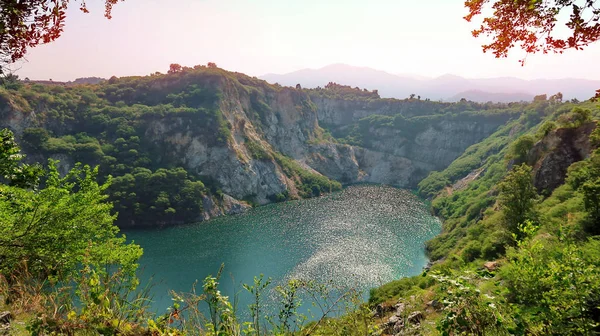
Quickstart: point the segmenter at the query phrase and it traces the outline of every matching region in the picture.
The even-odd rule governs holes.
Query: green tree
[[[600,235],[600,176],[594,180],[586,181],[582,186],[581,190],[583,194],[584,198],[584,205],[585,209],[588,214],[587,218],[584,222],[584,230],[588,233],[595,235]]]
[[[501,270],[502,277],[506,282],[508,298],[516,309],[523,328],[518,334],[539,335],[588,335],[597,334],[597,325],[598,321],[597,308],[600,296],[599,268],[598,260],[599,240],[592,240],[576,244],[569,242],[565,243],[548,238],[544,240],[532,239],[534,231],[520,235],[525,238],[518,243],[518,247],[510,250],[507,256],[509,264]]]
[[[51,159],[43,188],[13,185],[0,184],[0,263],[0,271],[7,275],[25,263],[29,270],[41,276],[49,274],[63,274],[72,271],[85,260],[99,268],[106,263],[119,265],[133,272],[136,266],[135,262],[141,255],[141,249],[136,244],[126,244],[124,236],[120,235],[117,227],[112,224],[116,216],[111,214],[112,204],[108,202],[105,192],[110,183],[110,177],[104,185],[96,182],[98,171],[87,166],[76,165],[66,176],[60,177],[55,164]],[[18,161],[21,157],[19,149],[11,138],[11,133],[5,130],[0,152],[3,174],[11,177],[16,176],[24,170]]]
[[[7,74],[3,76],[5,77],[0,77],[0,86],[10,90],[18,90],[22,85],[22,84],[19,80],[18,76],[14,74],[10,73]],[[0,69],[1,71],[1,66]]]
[[[50,139],[50,135],[48,131],[42,128],[28,128],[23,131],[22,138],[24,145],[30,149],[39,151],[43,149],[43,145]]]
[[[590,121],[592,113],[591,110],[577,106],[577,107],[573,108],[569,113],[561,115],[558,120],[559,124],[564,127],[579,127],[585,123]]]
[[[536,133],[536,137],[538,138],[542,138],[546,136],[551,132],[556,129],[557,125],[552,121],[545,121],[539,128],[537,132]]]
[[[5,182],[11,185],[26,188],[32,188],[36,186],[42,174],[41,166],[37,165],[32,165],[24,164],[20,161],[25,157],[21,152],[15,141],[13,133],[9,129],[0,130],[0,183]]]
[[[527,162],[527,157],[529,152],[535,143],[535,138],[530,135],[523,135],[516,140],[510,145],[508,155],[508,159],[511,159],[515,161],[515,164],[519,164]]]
[[[519,225],[523,223],[527,220],[534,220],[538,218],[534,208],[538,196],[532,181],[532,168],[525,164],[522,164],[513,168],[498,186],[500,193],[498,197],[499,203],[502,209],[505,224],[508,230],[520,239],[520,234]]]
[[[577,127],[578,127],[585,123],[590,121],[591,119],[591,110],[583,108],[577,107],[576,107],[571,111],[572,117],[573,122],[576,128]]]
[[[590,143],[595,147],[600,147],[600,126],[597,124],[594,130],[590,135]]]
[[[35,181],[34,185],[0,184],[0,277],[4,298],[18,311],[29,311],[34,317],[30,322],[27,329],[33,335],[65,334],[72,335],[78,332],[93,334],[114,335],[132,331],[142,321],[147,320],[146,307],[148,301],[144,291],[134,292],[138,284],[136,275],[137,261],[143,252],[138,245],[127,243],[125,238],[113,224],[115,215],[111,214],[112,204],[107,202],[106,189],[110,183],[110,177],[104,185],[96,182],[98,170],[78,164],[63,177],[58,174],[55,161],[51,160],[42,187]],[[9,176],[10,183],[25,170],[24,165],[19,162],[22,157],[10,131],[3,130],[0,151],[3,174]]]

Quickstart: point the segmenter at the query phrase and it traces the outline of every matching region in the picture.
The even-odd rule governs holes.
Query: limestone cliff
[[[322,97],[308,90],[279,87],[241,74],[202,68],[175,74],[120,79],[89,86],[43,89],[49,91],[43,95],[6,92],[0,95],[0,126],[12,129],[20,140],[25,129],[40,127],[48,130],[54,142],[73,141],[73,134],[86,139],[93,134],[100,142],[94,153],[78,153],[87,146],[75,144],[68,151],[57,145],[45,151],[25,148],[31,160],[40,161],[47,157],[60,158],[63,173],[79,159],[95,165],[113,161],[109,168],[119,173],[119,156],[104,151],[115,147],[117,142],[123,143],[123,133],[135,134],[141,143],[131,153],[145,155],[141,162],[148,167],[181,167],[204,182],[210,181],[212,189],[201,200],[203,212],[194,220],[204,220],[217,216],[241,212],[249,207],[248,203],[265,204],[277,199],[313,196],[332,189],[325,177],[347,184],[361,182],[379,183],[412,188],[431,171],[445,168],[469,146],[490,134],[507,119],[491,118],[462,119],[439,117],[440,109],[452,105],[429,101],[382,99],[359,100]],[[362,147],[338,142],[326,133],[350,127],[367,116],[408,117],[437,114],[437,118],[419,120],[419,127],[408,126],[410,133],[401,128],[372,126],[366,130],[370,138]],[[73,104],[73,110],[58,110],[52,103],[52,99],[79,99],[90,102]],[[42,90],[39,85],[27,89]],[[90,97],[89,88],[98,98]]]
[[[406,165],[406,170],[415,172],[420,176],[422,170],[428,172],[434,170],[442,170],[458,157],[470,146],[482,140],[491,134],[500,126],[506,123],[510,117],[498,118],[431,118],[414,127],[410,125],[405,126],[410,130],[402,130],[402,124],[397,127],[383,126],[371,126],[363,132],[369,136],[362,146],[374,152],[385,153],[385,157],[410,160],[410,167]],[[443,104],[429,101],[384,99],[364,101],[358,100],[344,100],[337,98],[328,98],[318,95],[312,94],[311,98],[317,107],[318,121],[336,133],[344,133],[345,129],[354,126],[364,118],[371,116],[395,116],[412,117],[416,116],[427,117],[442,112]],[[398,185],[412,187],[412,183]],[[408,180],[419,180],[416,176]]]

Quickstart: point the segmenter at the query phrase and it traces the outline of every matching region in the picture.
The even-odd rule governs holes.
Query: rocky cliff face
[[[426,109],[432,112],[439,111],[441,108],[438,102],[419,100],[414,99],[410,100],[384,99],[357,100],[353,99],[331,98],[326,96],[320,95],[318,91],[311,91],[310,98],[318,107],[318,118],[321,123],[334,126],[343,126],[357,121],[372,114],[390,116],[401,114],[406,117],[412,117],[418,115],[421,110]]]
[[[449,119],[433,120],[421,130],[408,136],[402,130],[386,127],[371,127],[368,131],[371,139],[363,146],[373,151],[388,154],[392,157],[408,159],[413,166],[427,171],[442,170],[458,157],[470,146],[480,141],[494,132],[500,126],[507,120],[488,118],[470,120],[455,120]],[[432,113],[438,113],[440,109],[439,103],[430,101],[382,99],[368,101],[332,99],[314,95],[310,97],[317,107],[318,120],[332,129],[343,129],[357,123],[360,119],[374,115],[380,115],[391,116],[401,114],[406,117],[411,117],[423,112]],[[400,184],[400,186],[414,186],[410,184]]]
[[[24,129],[30,127],[35,127],[41,123],[36,117],[36,113],[28,108],[27,107],[16,104],[13,99],[2,97],[0,97],[0,127],[11,129],[19,139]]]
[[[576,128],[561,128],[551,132],[541,140],[535,144],[528,154],[528,163],[533,166],[534,180],[534,185],[540,193],[544,192],[549,193],[564,183],[568,168],[574,163],[588,158],[592,151],[592,147],[589,140],[589,136],[598,125],[594,122],[590,122]]]
[[[263,92],[267,99],[268,108],[263,111],[259,119],[255,117],[250,95],[236,88],[232,83],[224,82],[219,108],[230,125],[231,135],[225,143],[208,142],[200,136],[195,135],[194,129],[183,127],[184,119],[157,120],[150,123],[145,131],[146,137],[163,148],[168,148],[187,170],[202,176],[206,176],[217,181],[223,191],[237,199],[252,197],[259,205],[270,202],[269,197],[286,191],[296,195],[294,182],[287,177],[274,159],[255,159],[247,147],[248,141],[257,144],[267,152],[278,151],[295,158],[302,158],[306,152],[306,142],[314,137],[314,132],[317,127],[316,112],[305,95],[295,90],[289,89]]]
[[[162,117],[146,117],[136,125],[138,134],[143,134],[141,141],[155,148],[153,160],[170,167],[181,166],[201,179],[215,181],[224,196],[206,195],[202,200],[204,210],[201,219],[244,211],[248,206],[242,199],[262,204],[270,203],[275,195],[285,194],[293,198],[299,195],[298,185],[299,177],[289,173],[277,156],[282,154],[294,160],[301,168],[313,174],[320,174],[343,183],[369,182],[412,188],[431,171],[445,168],[467,148],[492,133],[502,122],[497,121],[442,120],[432,121],[409,137],[405,133],[389,128],[372,128],[373,141],[363,147],[340,144],[323,136],[323,127],[345,127],[369,115],[393,116],[399,114],[408,117],[418,114],[419,107],[436,111],[439,107],[436,102],[410,100],[374,99],[367,101],[324,98],[302,90],[278,87],[241,75],[234,77],[223,71],[228,75],[211,77],[193,84],[199,87],[218,90],[219,96],[215,106],[225,120],[228,130],[227,139],[218,141],[207,134],[206,126],[187,116],[170,115]],[[26,127],[41,127],[56,131],[54,126],[43,117],[37,117],[46,113],[43,106],[32,104],[33,108],[25,108],[17,102],[0,98],[0,126],[12,129],[19,138]],[[67,171],[75,161],[67,153],[52,154],[61,160],[61,171]],[[167,90],[170,81],[151,83],[151,89]],[[36,160],[44,159],[36,153],[27,153]]]
[[[387,153],[406,158],[427,170],[442,170],[458,157],[470,146],[482,140],[494,132],[503,123],[499,122],[459,121],[443,120],[431,124],[422,131],[416,134],[415,139],[407,139],[400,132],[388,129],[374,130],[379,140],[371,142],[370,147],[379,152]]]
[[[412,161],[404,157],[393,155],[354,146],[335,144],[330,144],[310,146],[310,152],[304,160],[308,165],[326,176],[344,183],[356,183],[363,182],[384,184],[402,187],[411,187],[416,185],[420,179],[426,176],[432,167],[417,161]]]
[[[373,129],[378,139],[367,148],[325,142],[318,139],[319,122],[343,125],[364,117],[377,114],[393,114],[410,111],[418,102],[402,103],[392,100],[383,100],[363,104],[352,101],[316,99],[316,103],[299,90],[286,89],[265,92],[268,106],[258,121],[253,115],[252,97],[227,84],[221,102],[221,110],[231,125],[232,136],[226,144],[216,146],[207,144],[189,132],[173,131],[181,128],[181,120],[166,122],[162,120],[154,122],[146,132],[147,136],[157,142],[163,142],[180,157],[184,166],[198,174],[216,179],[225,193],[239,199],[252,195],[259,204],[269,203],[269,196],[288,191],[295,195],[294,184],[283,172],[275,160],[256,160],[246,148],[246,143],[250,140],[269,150],[280,152],[297,160],[307,168],[343,183],[356,183],[360,182],[379,183],[412,188],[432,170],[443,169],[462,153],[467,147],[479,141],[494,131],[500,123],[441,121],[426,128],[412,139],[407,139],[400,132],[387,129]]]

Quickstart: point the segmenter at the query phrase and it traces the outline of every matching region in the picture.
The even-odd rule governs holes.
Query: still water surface
[[[336,284],[362,289],[368,297],[368,289],[401,277],[419,274],[427,261],[424,251],[424,243],[439,233],[441,226],[439,221],[430,215],[424,203],[408,191],[385,186],[364,185],[349,187],[340,192],[320,198],[274,204],[253,209],[245,214],[220,218],[198,224],[161,229],[125,231],[128,237],[143,247],[144,255],[141,261],[142,279],[153,277],[154,308],[161,313],[172,303],[167,290],[189,291],[195,280],[201,281],[209,274],[215,275],[221,264],[225,264],[222,290],[229,296],[241,291],[241,283],[252,283],[253,277],[262,273],[276,284],[292,278],[311,279],[321,281],[333,280]],[[245,307],[249,302],[249,295],[239,295],[239,307]]]

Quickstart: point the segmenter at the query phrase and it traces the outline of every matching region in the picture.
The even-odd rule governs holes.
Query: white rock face
[[[35,127],[37,123],[36,115],[34,111],[28,112],[18,110],[7,104],[5,106],[1,100],[0,103],[0,128],[8,128],[18,137],[22,134],[23,130],[29,127]]]
[[[201,218],[198,218],[197,221],[208,220],[217,217],[225,215],[233,215],[242,213],[250,208],[251,208],[248,204],[242,203],[228,195],[224,195],[223,199],[219,200],[214,197],[204,196],[202,200],[204,211]]]
[[[415,185],[432,167],[426,164],[412,161],[406,158],[353,146],[333,144],[311,146],[311,154],[304,160],[308,165],[324,175],[344,183],[368,182],[385,184],[402,187],[410,187]]]

